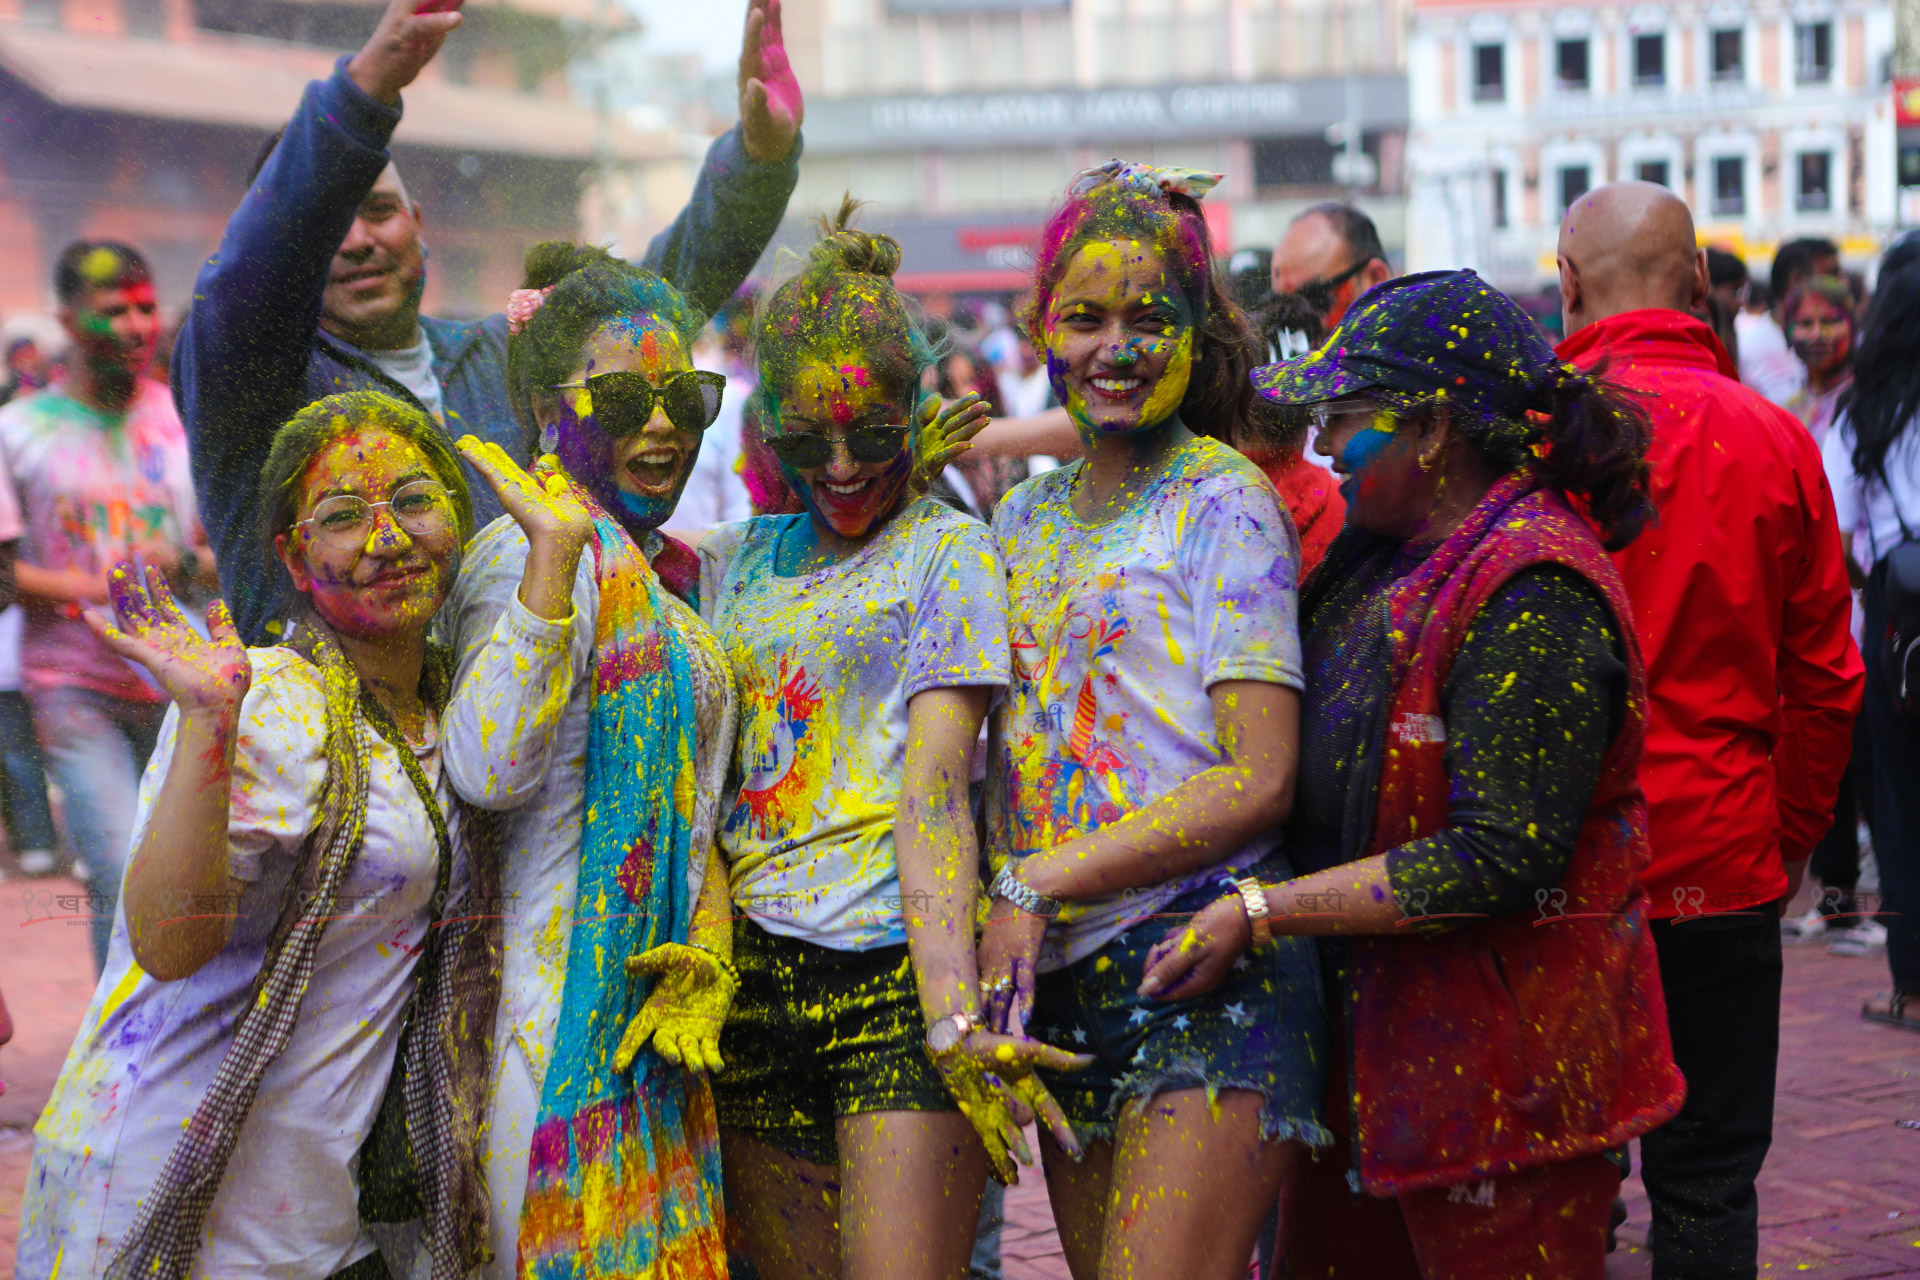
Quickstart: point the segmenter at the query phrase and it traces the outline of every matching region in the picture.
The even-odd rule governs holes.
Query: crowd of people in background
[[[1074,1276],[1263,1276],[1598,1277],[1620,1221],[1629,1141],[1639,1140],[1656,1276],[1754,1277],[1787,944],[1886,956],[1892,982],[1862,1017],[1920,1031],[1920,295],[1920,235],[1897,238],[1863,275],[1823,239],[1779,245],[1766,276],[1698,237],[1686,204],[1660,185],[1623,181],[1581,195],[1563,219],[1550,318],[1461,269],[1400,275],[1365,212],[1336,202],[1302,211],[1274,249],[1217,258],[1200,209],[1219,175],[1115,160],[1069,177],[1018,298],[914,301],[894,285],[901,249],[843,204],[808,251],[748,286],[795,188],[804,106],[771,0],[749,6],[736,126],[709,149],[686,210],[633,261],[563,241],[534,246],[504,311],[473,320],[425,315],[422,216],[388,150],[407,89],[461,18],[398,0],[272,139],[173,333],[137,246],[83,239],[56,263],[57,332],[28,319],[0,328],[0,803],[17,872],[83,879],[99,988],[38,1129],[18,1275],[389,1277],[993,1274],[1001,1187],[1039,1159]]]

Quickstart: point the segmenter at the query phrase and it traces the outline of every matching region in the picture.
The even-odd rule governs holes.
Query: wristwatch
[[[1002,867],[989,889],[989,897],[1004,897],[1022,911],[1049,920],[1056,918],[1063,907],[1061,902],[1043,895],[1019,880],[1014,870],[1014,863],[1010,861]]]
[[[979,1014],[974,1012],[961,1012],[942,1017],[929,1026],[925,1036],[926,1047],[930,1054],[939,1055],[946,1054],[958,1048],[972,1031],[981,1025],[982,1020]]]
[[[1269,924],[1270,911],[1263,888],[1255,877],[1230,878],[1229,882],[1238,892],[1247,915],[1251,930],[1251,949],[1257,951],[1265,950],[1274,941]]]

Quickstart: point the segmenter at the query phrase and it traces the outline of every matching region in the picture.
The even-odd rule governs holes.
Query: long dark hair
[[[1607,550],[1616,552],[1631,543],[1654,517],[1656,511],[1650,495],[1651,471],[1646,457],[1654,437],[1650,415],[1637,395],[1606,380],[1604,366],[1585,374],[1564,370],[1547,391],[1548,405],[1535,465],[1547,483],[1582,498]]]
[[[1557,362],[1535,372],[1535,393],[1526,413],[1504,414],[1473,398],[1470,391],[1442,398],[1430,394],[1385,392],[1376,388],[1362,394],[1403,419],[1446,410],[1450,428],[1464,439],[1501,475],[1530,463],[1545,483],[1579,499],[1609,552],[1623,548],[1641,533],[1656,512],[1649,493],[1651,473],[1646,458],[1652,439],[1651,419],[1637,395],[1606,380],[1603,368],[1584,373]]]
[[[1861,480],[1885,482],[1885,461],[1890,448],[1906,431],[1920,408],[1920,364],[1913,356],[1920,347],[1920,262],[1909,262],[1890,273],[1883,271],[1858,332],[1854,356],[1854,380],[1840,402],[1854,433],[1853,468]]]
[[[1045,319],[1053,294],[1077,251],[1089,242],[1112,239],[1137,239],[1155,246],[1196,315],[1193,371],[1179,411],[1182,422],[1194,433],[1229,442],[1252,415],[1252,369],[1262,362],[1263,344],[1248,316],[1231,300],[1213,267],[1208,229],[1198,201],[1180,192],[1143,190],[1110,180],[1070,195],[1046,224],[1036,256],[1032,301],[1023,318],[1044,364]]]

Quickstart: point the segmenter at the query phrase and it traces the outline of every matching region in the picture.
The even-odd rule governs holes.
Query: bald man
[[[1651,861],[1645,870],[1675,1057],[1689,1085],[1685,1105],[1673,1122],[1641,1139],[1655,1278],[1752,1278],[1757,1274],[1757,1177],[1771,1142],[1782,964],[1779,918],[1797,890],[1811,850],[1830,822],[1862,688],[1862,665],[1849,631],[1850,599],[1833,503],[1814,441],[1797,419],[1737,382],[1732,361],[1709,325],[1687,313],[1706,298],[1710,278],[1687,206],[1663,186],[1625,181],[1596,189],[1575,202],[1562,224],[1558,249],[1566,359],[1642,394],[1654,430],[1649,459],[1659,520],[1615,558],[1627,587],[1648,672],[1648,728],[1640,776],[1648,804]]]

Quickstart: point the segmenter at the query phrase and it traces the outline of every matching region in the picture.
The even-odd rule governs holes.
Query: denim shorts
[[[733,958],[741,982],[719,1045],[725,1067],[712,1081],[719,1122],[819,1165],[839,1163],[834,1123],[839,1116],[881,1111],[954,1111],[958,1109],[928,1056],[915,975],[905,944],[864,951],[841,951],[770,933],[743,916],[736,921]]]
[[[1232,890],[1221,882],[1191,891],[1074,964],[1038,975],[1029,1032],[1042,1041],[1096,1057],[1090,1068],[1074,1073],[1040,1072],[1082,1142],[1112,1139],[1122,1107],[1174,1089],[1250,1090],[1263,1095],[1263,1138],[1295,1139],[1317,1148],[1333,1140],[1321,1121],[1329,1045],[1317,950],[1311,938],[1280,938],[1264,953],[1247,952],[1215,990],[1204,995],[1165,1002],[1137,995],[1147,955],[1158,942],[1185,927],[1193,914]],[[1268,884],[1292,874],[1280,860],[1271,858],[1255,871]]]

